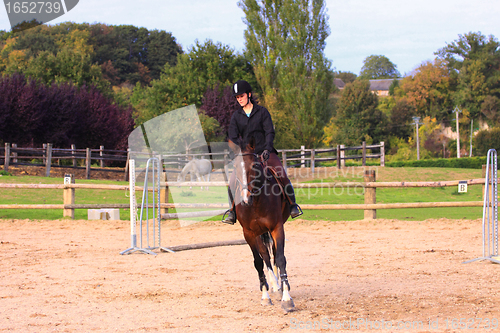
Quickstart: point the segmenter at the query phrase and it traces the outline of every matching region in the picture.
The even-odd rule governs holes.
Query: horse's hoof
[[[293,311],[295,307],[294,303],[292,299],[291,299],[287,301],[282,301],[282,308],[285,312],[286,313]]]
[[[261,301],[261,305],[265,306],[269,306],[273,305],[273,304],[270,298],[266,298],[268,299],[262,299]]]

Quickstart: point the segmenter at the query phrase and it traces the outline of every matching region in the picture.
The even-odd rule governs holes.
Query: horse
[[[201,178],[203,178],[203,181],[210,182],[210,177],[212,170],[212,165],[211,161],[201,158],[203,159],[194,159],[190,161],[186,164],[177,178],[177,182],[184,182],[187,174],[189,173],[192,181],[194,181],[194,176],[196,175],[198,181],[201,182]],[[207,177],[205,180],[205,175]],[[208,186],[206,188],[208,191]],[[203,186],[200,188],[203,189]]]
[[[288,281],[284,251],[285,239],[284,224],[290,215],[290,205],[284,196],[284,192],[276,177],[270,175],[266,166],[255,152],[255,141],[251,138],[249,143],[240,145],[241,151],[237,156],[234,163],[235,169],[236,184],[232,189],[237,219],[242,227],[244,237],[252,252],[254,259],[254,266],[258,273],[262,294],[261,305],[273,305],[269,296],[269,288],[264,271],[264,262],[266,265],[269,279],[274,291],[282,290],[282,298],[281,303],[284,311],[288,312],[294,309],[294,303],[289,293],[290,285]],[[270,252],[273,252],[273,262],[271,262]],[[280,281],[276,278],[279,270]]]

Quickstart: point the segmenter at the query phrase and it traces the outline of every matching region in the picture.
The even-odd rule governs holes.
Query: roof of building
[[[342,79],[336,78],[334,80],[334,85],[339,89],[343,89],[345,86],[345,84]]]
[[[402,78],[398,78],[396,79],[385,79],[369,80],[370,84],[370,90],[373,91],[388,91],[390,87],[394,80],[402,80]]]

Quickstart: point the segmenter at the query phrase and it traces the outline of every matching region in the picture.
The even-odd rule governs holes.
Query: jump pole
[[[137,245],[136,222],[137,207],[135,189],[135,181],[136,183],[135,174],[135,160],[131,158],[128,162],[129,172],[129,185],[130,207],[130,219],[131,241],[131,247],[119,253],[122,255],[127,254],[134,252],[138,250]]]
[[[498,242],[499,236],[498,213],[498,201],[497,154],[496,149],[489,149],[487,156],[487,160],[485,180],[485,187],[483,208],[482,231],[483,240],[482,238],[483,253],[481,257],[463,262],[464,263],[468,263],[476,261],[488,260],[495,263],[500,264],[499,246]]]

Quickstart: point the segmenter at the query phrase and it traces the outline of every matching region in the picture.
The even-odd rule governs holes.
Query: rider
[[[273,143],[275,135],[274,126],[269,111],[265,108],[257,104],[253,98],[251,86],[247,81],[239,80],[233,85],[232,89],[233,95],[237,100],[241,107],[233,113],[228,130],[228,137],[230,145],[236,144],[240,138],[247,143],[251,134],[255,140],[255,153],[261,156],[263,161],[267,161],[267,165],[273,168],[283,185],[284,191],[291,203],[290,212],[291,217],[295,218],[302,215],[302,211],[296,203],[293,186],[288,178],[275,149]],[[234,200],[231,188],[234,189],[235,175],[233,171],[228,190],[230,209],[223,223],[235,224],[236,220],[236,214],[234,208]]]

